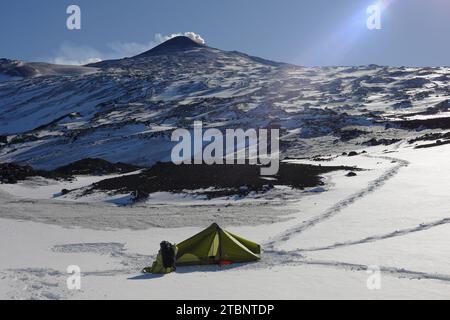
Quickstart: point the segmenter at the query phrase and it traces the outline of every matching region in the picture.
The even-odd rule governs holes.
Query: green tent
[[[225,265],[235,263],[251,262],[260,260],[261,249],[260,245],[233,234],[220,228],[216,223],[205,230],[173,247],[176,254],[176,266],[182,266],[203,265],[216,264]],[[160,255],[151,268],[144,269],[144,272],[153,273],[167,273],[173,271],[162,268],[158,263],[161,259]]]

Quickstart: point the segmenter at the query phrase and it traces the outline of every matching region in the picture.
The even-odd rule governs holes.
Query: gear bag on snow
[[[160,245],[160,250],[162,258],[162,260],[164,268],[172,268],[176,269],[175,264],[176,258],[175,254],[175,250],[173,248],[172,244],[166,241],[162,241]]]
[[[176,245],[173,245],[167,241],[163,241],[160,245],[160,249],[158,253],[156,261],[152,265],[152,266],[144,269],[143,272],[146,273],[161,274],[165,274],[170,273],[176,270],[175,262],[176,262],[177,249]]]

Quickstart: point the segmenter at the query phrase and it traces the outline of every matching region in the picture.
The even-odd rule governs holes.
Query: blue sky
[[[2,0],[2,9],[0,13],[0,57],[37,61],[80,63],[92,59],[106,59],[135,54],[158,43],[157,34],[163,35],[192,31],[201,35],[210,46],[228,50],[236,50],[274,60],[304,65],[359,65],[366,64],[428,66],[450,65],[450,0],[198,0],[180,1],[168,0],[41,0],[37,1],[23,0]],[[382,30],[368,30],[366,26],[366,8],[377,1],[389,3],[382,12]],[[80,5],[82,12],[82,30],[69,31],[66,27],[66,7],[71,4]]]

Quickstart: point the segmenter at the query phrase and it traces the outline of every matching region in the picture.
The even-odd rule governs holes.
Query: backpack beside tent
[[[163,253],[160,249],[157,259],[153,264],[151,268],[147,268],[142,271],[145,273],[169,273],[175,271],[175,266],[210,265],[215,264],[222,265],[226,265],[235,263],[252,262],[260,260],[261,249],[260,245],[224,230],[215,223],[205,230],[175,246],[173,246],[176,257],[175,265],[165,269],[163,262]]]
[[[166,241],[162,241],[160,245],[160,249],[158,253],[156,261],[152,265],[151,267],[148,267],[143,270],[144,273],[163,274],[167,274],[172,272],[176,270],[176,266],[175,265],[176,261],[177,247],[173,245]]]

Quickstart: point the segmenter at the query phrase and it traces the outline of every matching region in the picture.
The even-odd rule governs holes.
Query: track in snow
[[[265,258],[263,265],[256,267],[270,267],[280,265],[307,265],[328,267],[353,271],[365,272],[369,270],[368,266],[362,264],[358,264],[335,261],[309,259],[303,254],[307,252],[326,250],[366,243],[392,238],[426,230],[446,224],[450,223],[450,218],[446,218],[428,223],[423,223],[418,226],[395,231],[387,234],[370,236],[363,239],[337,243],[328,246],[293,250],[289,251],[277,250],[276,247],[308,229],[337,215],[345,208],[375,191],[381,187],[389,180],[393,178],[403,168],[408,166],[409,162],[405,160],[389,157],[375,157],[366,155],[365,157],[378,158],[398,163],[396,166],[386,171],[379,177],[368,184],[368,186],[334,205],[322,214],[285,231],[274,238],[266,244]],[[378,266],[380,271],[385,274],[400,278],[437,280],[439,281],[450,282],[450,274],[430,273],[385,266]],[[256,266],[248,266],[253,269]]]
[[[384,185],[387,181],[391,179],[404,167],[408,167],[409,162],[405,160],[389,157],[379,157],[365,156],[367,157],[385,159],[383,160],[396,161],[397,165],[383,173],[380,177],[369,183],[367,187],[355,193],[334,205],[322,214],[317,216],[281,233],[265,244],[265,247],[269,250],[274,250],[281,244],[288,241],[297,235],[312,227],[333,217],[340,213],[343,209],[349,206],[359,200],[372,193]]]
[[[450,275],[446,274],[435,273],[431,273],[409,270],[403,268],[399,268],[382,266],[378,266],[381,273],[393,276],[400,278],[407,278],[413,280],[423,280],[421,279],[436,280],[450,282]],[[314,260],[307,260],[303,261],[300,261],[299,264],[320,266],[337,268],[342,269],[356,271],[368,271],[369,267],[365,265],[356,264],[341,262],[334,261]]]
[[[294,250],[297,251],[306,252],[321,251],[333,249],[355,245],[373,242],[406,235],[427,230],[446,224],[450,224],[450,218],[445,218],[433,222],[427,223],[423,223],[418,226],[395,231],[390,233],[379,235],[370,236],[363,239],[343,242],[339,242],[328,246],[300,249]]]

